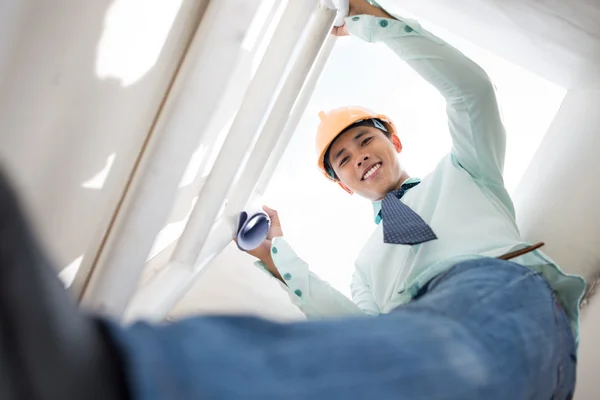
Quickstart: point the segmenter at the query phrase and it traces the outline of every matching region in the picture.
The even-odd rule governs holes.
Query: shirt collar
[[[380,214],[381,210],[381,200],[377,200],[372,202],[373,209],[374,215],[374,220],[376,224],[380,224],[380,223],[382,219]],[[421,178],[412,177],[405,180],[402,184],[402,185],[411,183],[420,182],[421,182]]]

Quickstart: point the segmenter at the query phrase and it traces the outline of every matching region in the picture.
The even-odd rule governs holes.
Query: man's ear
[[[391,140],[398,154],[399,153],[402,151],[402,146],[401,142],[399,138],[396,134],[392,134],[391,136]]]
[[[351,190],[345,185],[340,181],[338,180],[337,182],[339,186],[351,195],[353,194],[353,191]]]

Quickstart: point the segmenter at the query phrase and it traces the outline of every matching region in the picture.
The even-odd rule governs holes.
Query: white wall
[[[598,338],[600,338],[600,297],[596,296],[584,312],[584,317],[581,324],[581,340],[578,357],[578,364],[577,387],[575,395],[575,400],[595,400],[599,398],[598,372],[600,369],[600,346],[598,346]]]
[[[523,235],[530,241],[543,241],[547,243],[546,251],[569,272],[578,273],[589,279],[597,276],[600,272],[600,249],[598,242],[600,235],[600,161],[598,157],[600,150],[600,90],[575,90],[568,93],[559,112],[531,162],[516,191],[514,197],[518,221]]]
[[[591,283],[597,280],[600,275],[600,248],[598,244],[600,236],[600,168],[600,112],[600,90],[575,90],[568,93],[559,112],[524,176],[514,196],[519,225],[525,238],[532,242],[543,241],[547,243],[545,251],[567,271],[583,275]],[[600,347],[598,341],[600,334],[600,299],[596,295],[582,312],[578,372],[578,387],[576,395],[577,400],[593,400],[598,398],[597,370],[600,365]]]
[[[62,0],[39,2],[9,0],[0,3],[0,161],[5,164],[15,177],[36,224],[61,269],[68,265],[90,265],[137,157],[185,48],[202,13],[204,2],[197,0],[160,0],[149,2],[138,0],[104,0],[92,1]]]
[[[10,62],[10,57],[18,42],[19,38],[23,31],[23,26],[32,4],[32,0],[3,0],[0,4],[0,85],[5,77],[5,70]]]

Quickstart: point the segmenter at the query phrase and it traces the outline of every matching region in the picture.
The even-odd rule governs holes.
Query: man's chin
[[[355,193],[361,197],[362,197],[371,201],[378,201],[383,199],[387,193],[387,191],[381,190],[375,190],[372,188],[364,189],[366,188],[360,188],[363,190],[355,190],[354,193]]]

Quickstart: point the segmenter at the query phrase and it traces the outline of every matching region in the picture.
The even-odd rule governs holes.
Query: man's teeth
[[[367,179],[376,171],[382,166],[380,165],[382,164],[378,163],[375,165],[370,169],[363,175],[363,179]]]

